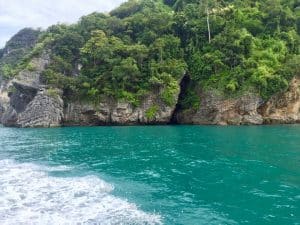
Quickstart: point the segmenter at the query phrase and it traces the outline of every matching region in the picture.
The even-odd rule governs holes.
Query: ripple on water
[[[96,224],[101,222],[101,224],[162,224],[160,215],[149,214],[138,209],[136,205],[128,202],[111,194],[113,186],[95,176],[65,178],[48,176],[48,172],[58,170],[60,171],[64,169],[69,170],[70,168],[60,167],[56,168],[44,167],[32,164],[23,164],[10,160],[0,160],[0,224],[30,224],[49,224],[53,224],[53,220],[57,224]]]

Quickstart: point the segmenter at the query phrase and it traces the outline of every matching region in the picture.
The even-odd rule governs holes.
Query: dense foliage
[[[190,76],[192,85],[214,90],[226,95],[236,95],[246,92],[255,92],[266,98],[286,88],[290,79],[299,74],[300,56],[300,0],[294,0],[163,0],[130,0],[108,14],[95,13],[82,17],[78,23],[70,26],[59,24],[51,27],[41,35],[39,42],[31,53],[32,57],[48,49],[51,55],[51,63],[43,74],[43,81],[51,86],[64,89],[66,96],[91,99],[96,102],[102,95],[125,99],[135,104],[139,104],[139,99],[149,92],[156,90],[163,90],[162,99],[168,104],[172,104],[172,94],[178,91],[178,85],[184,74]],[[193,90],[189,90],[185,105],[196,104],[193,99],[197,96]]]

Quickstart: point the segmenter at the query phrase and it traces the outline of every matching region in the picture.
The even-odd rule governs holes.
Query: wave
[[[58,170],[64,169],[64,167],[45,167],[33,164],[23,163],[18,163],[12,160],[0,160],[0,225],[23,224],[23,225],[32,224],[95,224],[162,224],[160,215],[147,213],[139,209],[136,205],[125,200],[112,195],[113,185],[106,182],[95,176],[75,177],[55,177],[49,176],[47,171]]]

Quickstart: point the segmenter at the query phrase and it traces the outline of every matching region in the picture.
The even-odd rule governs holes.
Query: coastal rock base
[[[274,124],[283,123],[287,124],[294,123],[300,123],[300,89],[299,91],[300,83],[300,78],[294,78],[291,82],[289,87],[287,91],[283,93],[278,94],[274,96],[265,104],[260,108],[260,113],[263,115],[265,124]]]
[[[63,114],[63,101],[59,95],[53,96],[47,91],[49,90],[38,89],[18,83],[14,83],[15,90],[13,94],[12,92],[10,95],[11,102],[8,108],[4,113],[1,119],[2,124],[6,126],[25,127],[55,127],[60,126]]]
[[[109,98],[105,98],[99,103],[92,103],[72,101],[63,101],[61,90],[53,90],[38,83],[38,72],[23,84],[22,79],[11,81],[11,87],[1,90],[0,109],[0,115],[1,123],[6,126],[25,127],[46,127],[69,126],[125,125],[148,124],[168,124],[172,122],[175,117],[178,124],[230,125],[244,125],[277,124],[300,123],[300,78],[296,77],[292,80],[288,89],[284,92],[273,96],[269,101],[265,102],[258,96],[254,94],[249,94],[234,98],[226,98],[211,91],[204,91],[199,89],[198,95],[201,100],[200,105],[197,109],[179,110],[176,108],[176,104],[169,106],[162,101],[160,92],[149,94],[139,106],[135,106],[129,102],[123,101],[119,101]],[[179,92],[174,95],[174,102],[178,102]],[[39,70],[43,69],[42,65]]]
[[[64,115],[63,124],[66,125],[123,125],[146,124],[167,124],[171,119],[175,106],[167,106],[164,102],[160,100],[159,96],[154,94],[148,96],[143,102],[142,104],[136,107],[130,103],[125,101],[117,101],[113,99],[106,99],[101,102],[97,104],[76,102],[68,103],[64,111]],[[177,101],[178,95],[174,96]]]
[[[199,94],[201,101],[199,109],[193,109],[183,110],[179,112],[176,116],[179,123],[184,124],[194,124],[235,125],[241,125],[254,124],[258,125],[263,123],[263,119],[261,115],[257,111],[262,101],[260,97],[253,95],[247,95],[237,98],[231,99],[227,99],[223,97],[212,92],[200,92]]]

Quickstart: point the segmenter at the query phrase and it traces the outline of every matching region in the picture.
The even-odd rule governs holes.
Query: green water
[[[70,197],[63,196],[65,200],[58,206],[62,208],[72,205],[72,209],[80,222],[106,224],[116,224],[123,220],[125,224],[233,224],[300,224],[300,126],[225,127],[183,126],[160,126],[156,127],[112,127],[33,129],[18,129],[0,128],[0,163],[3,170],[0,176],[0,216],[0,222],[20,221],[29,223],[22,212],[28,210],[35,213],[43,207],[35,208],[34,197],[22,205],[18,205],[17,209],[10,207],[9,199],[4,196],[13,192],[12,196],[16,196],[23,190],[22,199],[28,199],[27,195],[38,196],[38,192],[42,190],[47,194],[58,185],[69,192],[77,185],[86,190],[86,203],[92,202],[93,208],[86,204],[81,213],[93,210],[94,214],[80,217],[75,209],[85,202],[78,204]],[[91,195],[94,187],[83,179],[91,177],[95,180],[104,181],[115,188],[112,191],[97,197],[98,191]],[[23,189],[15,187],[18,180],[30,172],[32,179],[21,181],[26,184]],[[48,186],[36,188],[35,176],[39,176],[45,183],[50,179]],[[106,210],[101,209],[103,217],[97,217],[96,205],[101,203]],[[46,175],[36,173],[44,168],[67,168],[48,170]],[[15,210],[19,210],[17,216],[8,218],[7,213],[13,214]],[[106,198],[108,196],[116,199],[122,203],[114,203]],[[134,206],[134,212],[130,211],[125,202]],[[71,178],[73,183],[65,188],[63,182],[70,182]],[[124,204],[118,212],[112,208],[118,208],[118,204]],[[47,204],[52,198],[47,198],[43,204]],[[65,193],[56,193],[52,196],[60,196]],[[62,219],[64,215],[52,214]],[[114,212],[119,219],[114,222]],[[21,170],[29,171],[21,176]],[[49,209],[43,211],[43,215],[48,214]],[[143,214],[137,219],[136,212]]]

